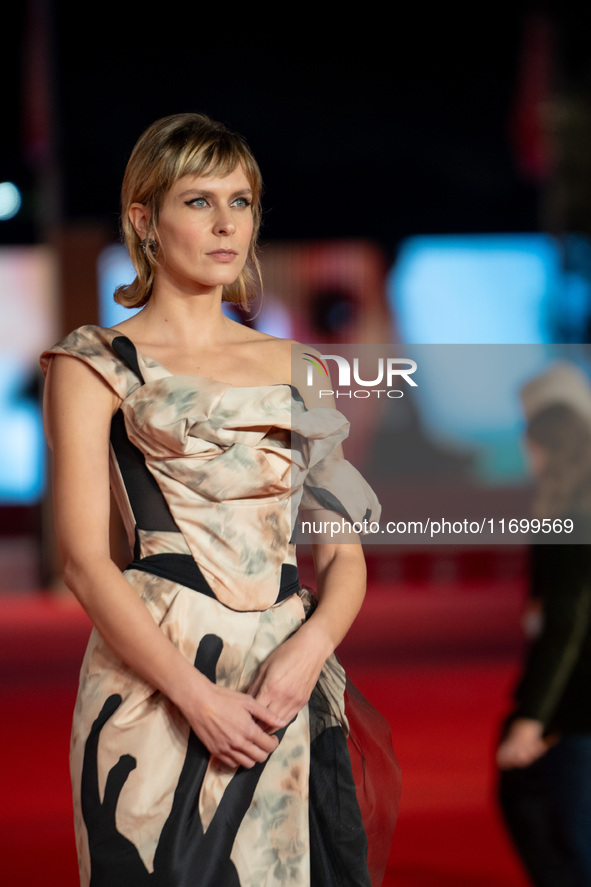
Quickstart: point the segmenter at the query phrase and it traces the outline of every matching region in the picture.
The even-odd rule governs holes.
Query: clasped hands
[[[232,769],[240,766],[248,768],[265,761],[278,745],[278,739],[273,733],[289,724],[308,701],[329,651],[319,652],[320,645],[314,643],[314,636],[300,629],[273,651],[261,665],[248,691],[243,693],[209,683],[199,703],[187,716],[191,725],[217,762]]]

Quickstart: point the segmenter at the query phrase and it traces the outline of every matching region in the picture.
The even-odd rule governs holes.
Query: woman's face
[[[247,259],[253,231],[252,190],[241,165],[225,177],[207,176],[186,176],[178,180],[163,198],[156,230],[140,236],[152,236],[158,244],[157,259],[156,284],[171,286],[180,291],[190,293],[208,291],[234,282],[242,270]]]
[[[526,449],[529,467],[532,474],[538,478],[542,476],[548,464],[549,458],[549,454],[547,450],[526,435],[525,440]]]

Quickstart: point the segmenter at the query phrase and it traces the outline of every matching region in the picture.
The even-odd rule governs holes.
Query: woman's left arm
[[[274,715],[288,723],[307,703],[325,662],[345,636],[360,610],[366,591],[366,569],[362,546],[358,543],[314,545],[313,552],[317,583],[318,604],[309,619],[268,657],[262,665],[249,692]]]

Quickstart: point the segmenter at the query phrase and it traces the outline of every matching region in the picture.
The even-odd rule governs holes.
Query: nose
[[[235,223],[232,217],[230,207],[220,207],[216,215],[216,218],[214,224],[214,233],[220,236],[231,234],[235,231]]]

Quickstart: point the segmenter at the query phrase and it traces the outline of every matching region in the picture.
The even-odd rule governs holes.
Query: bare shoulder
[[[53,448],[57,440],[69,429],[80,428],[85,434],[109,424],[121,401],[100,375],[88,364],[69,355],[56,354],[52,357],[48,367],[44,391],[43,408],[44,427],[49,445]]]

